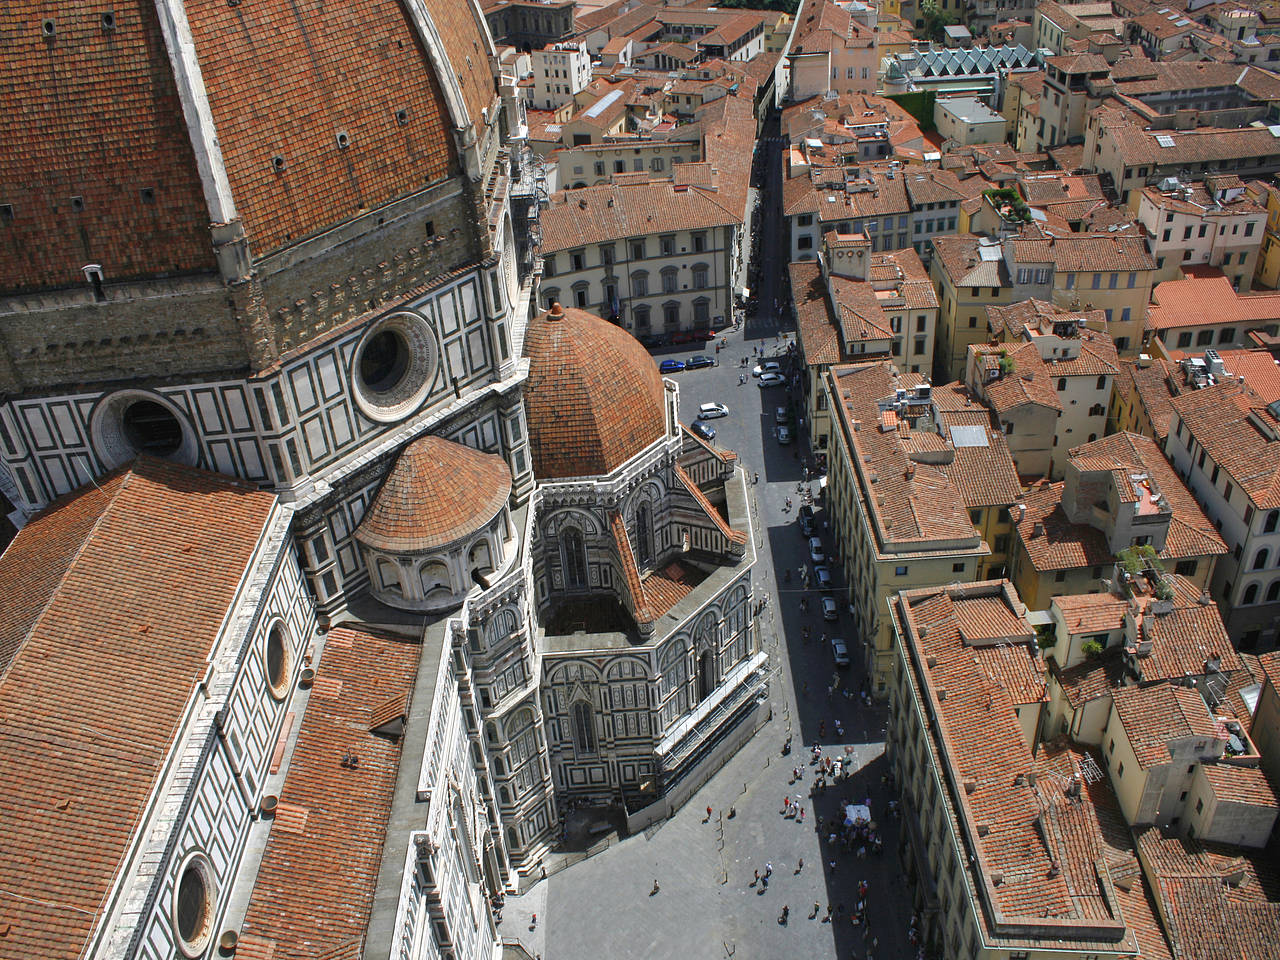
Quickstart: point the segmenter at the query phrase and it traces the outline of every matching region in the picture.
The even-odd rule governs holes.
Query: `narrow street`
[[[507,901],[501,931],[547,959],[580,957],[649,958],[909,957],[910,898],[898,859],[899,825],[886,806],[893,793],[884,785],[884,710],[858,696],[864,678],[857,638],[842,633],[851,620],[843,609],[834,623],[822,620],[820,591],[803,589],[799,567],[814,568],[796,516],[803,490],[804,439],[783,445],[777,441],[777,409],[788,405],[787,387],[759,388],[749,369],[762,358],[787,362],[794,334],[772,309],[785,287],[785,246],[774,202],[780,188],[779,145],[767,136],[760,142],[769,159],[760,226],[762,271],[756,281],[759,309],[740,329],[723,332],[727,345],[717,353],[711,344],[658,348],[654,361],[705,352],[716,356],[718,366],[675,374],[683,422],[692,422],[701,403],[715,400],[729,406],[729,416],[711,421],[716,445],[735,450],[758,483],[751,487],[758,559],[754,579],[757,600],[768,599],[757,625],[773,663],[771,721],[672,818],[563,870]],[[869,804],[883,851],[848,849],[841,840],[845,804]],[[852,770],[852,775],[815,793],[814,745]],[[854,666],[838,671],[825,635],[846,640]],[[868,885],[865,924],[852,923],[860,880]],[[816,527],[828,552],[833,547],[820,501],[815,499]],[[805,807],[804,819],[784,812],[784,795]],[[774,871],[768,887],[752,881],[771,862]],[[838,577],[831,597],[843,596]]]

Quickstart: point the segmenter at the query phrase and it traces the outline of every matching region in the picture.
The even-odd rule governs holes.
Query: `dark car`
[[[666,340],[665,336],[659,334],[657,335],[647,335],[639,338],[642,345],[648,348],[660,347],[665,345]]]
[[[716,337],[716,333],[711,330],[695,330],[692,335],[695,340],[700,341],[713,341]]]
[[[685,362],[674,359],[667,359],[662,361],[659,366],[660,372],[664,374],[678,372],[685,370]]]
[[[813,536],[815,529],[815,519],[812,507],[807,504],[803,504],[798,511],[798,518],[803,534],[807,537]]]
[[[673,334],[670,339],[670,342],[675,345],[691,343],[695,341],[694,333],[686,331],[682,331]]]
[[[685,365],[686,369],[696,369],[715,366],[715,361],[712,357],[705,355],[696,355],[691,357],[687,360]]]
[[[695,420],[690,426],[690,429],[705,440],[710,441],[714,440],[716,435],[715,429],[702,421]]]

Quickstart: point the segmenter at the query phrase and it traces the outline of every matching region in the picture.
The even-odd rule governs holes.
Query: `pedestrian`
[[[799,820],[803,823],[805,819],[805,811],[804,807],[800,807]]]
[[[760,878],[760,873],[758,867],[754,871],[754,879],[752,885],[754,885],[759,882]]]
[[[772,866],[771,862],[767,862],[764,875],[766,879],[771,877],[772,871]]]
[[[820,907],[819,902],[815,901],[813,907],[811,914],[809,915],[809,919],[815,919],[819,913]]]
[[[784,796],[784,810],[782,811],[784,814],[789,811],[791,799],[789,794]]]
[[[537,916],[536,912],[532,914],[532,920],[531,925],[536,927],[537,923]]]
[[[797,868],[795,872],[798,874],[802,871],[804,864],[803,858],[799,858]]]
[[[707,822],[711,819],[712,813],[712,807],[707,805],[706,810],[706,821],[703,822]]]
[[[655,877],[652,890],[650,895],[656,895],[659,891],[659,882]]]

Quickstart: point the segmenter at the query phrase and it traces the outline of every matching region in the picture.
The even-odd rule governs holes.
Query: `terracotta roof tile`
[[[705,514],[728,541],[741,544],[747,541],[747,532],[731,528],[719,511],[712,505],[703,492],[688,474],[683,467],[677,464],[674,469],[677,478],[693,498]]]
[[[1268,412],[1258,396],[1236,381],[1211,386],[1174,398],[1172,404],[1193,437],[1259,509],[1280,509],[1280,440],[1271,439],[1254,421],[1255,416],[1271,431],[1276,429],[1277,421]]]
[[[285,7],[202,0],[185,6],[235,204],[257,257],[449,175],[456,167],[453,128],[435,70],[403,5],[385,0],[353,0],[336,7],[318,0],[300,0]],[[443,42],[474,123],[496,95],[484,35],[470,4],[426,0],[425,6]],[[408,111],[408,125],[399,125],[394,115],[399,108]],[[285,159],[283,172],[272,168],[273,155]],[[337,133],[346,132],[349,146],[339,148]]]
[[[1178,957],[1199,960],[1235,960],[1273,956],[1280,939],[1280,852],[1274,846],[1257,852],[1218,844],[1206,844],[1186,836],[1164,835],[1158,826],[1135,827],[1134,834]]]
[[[1124,614],[1128,607],[1126,601],[1112,593],[1065,595],[1052,598],[1051,606],[1060,609],[1068,633],[1074,635],[1100,633],[1118,629],[1124,625]]]
[[[273,495],[225,477],[144,457],[114,476],[58,500],[22,529],[0,560],[0,584],[24,584],[18,594],[6,594],[6,638],[10,659],[0,687],[0,872],[8,879],[3,922],[10,924],[3,952],[8,956],[54,960],[79,957],[150,797],[164,756],[170,750],[196,683],[200,678],[276,501]]]
[[[83,265],[99,261],[110,280],[216,269],[208,227],[209,215],[154,4],[133,0],[112,3],[117,29],[104,33],[98,15],[69,0],[33,10],[13,10],[4,14],[5,55],[0,62],[0,82],[9,100],[0,115],[0,132],[6,145],[0,170],[1,202],[12,205],[13,221],[4,225],[7,240],[0,258],[0,288],[8,291],[84,284]],[[51,41],[41,35],[40,17],[53,19],[57,38]],[[151,189],[154,202],[143,202],[141,190]],[[72,196],[81,197],[83,208],[74,209]]]
[[[1078,708],[1091,701],[1111,694],[1112,690],[1121,684],[1126,672],[1122,649],[1118,647],[1110,647],[1098,659],[1087,659],[1069,668],[1063,669],[1051,657],[1048,667],[1073,708]]]
[[[1223,325],[1234,323],[1262,322],[1280,319],[1280,292],[1262,291],[1241,294],[1236,292],[1220,270],[1186,274],[1181,279],[1165,281],[1156,285],[1152,292],[1153,303],[1149,310],[1146,327],[1156,330],[1208,324]]]
[[[415,552],[436,548],[478,531],[496,517],[511,494],[511,472],[504,458],[434,436],[423,436],[404,447],[356,531],[357,540],[375,548],[397,552]]]
[[[1171,757],[1167,744],[1175,740],[1194,737],[1226,740],[1225,733],[1213,721],[1201,696],[1194,690],[1171,684],[1157,684],[1149,687],[1123,687],[1115,689],[1112,694],[1113,708],[1125,731],[1138,762],[1145,769],[1169,762]]]
[[[530,322],[525,341],[525,354],[531,359],[526,390],[526,412],[534,471],[540,478],[551,479],[608,474],[666,434],[665,389],[653,358],[627,331],[576,308],[561,308],[559,316],[550,310]]]
[[[315,960],[361,942],[371,913],[401,750],[400,740],[370,732],[369,718],[391,699],[404,704],[412,687],[421,649],[418,643],[368,629],[339,626],[329,632],[316,674],[340,681],[339,692],[333,696],[312,695],[301,724],[276,813],[243,922],[243,935],[274,960]],[[341,762],[346,754],[359,758],[354,770]]]
[[[1212,788],[1216,799],[1262,806],[1276,807],[1280,805],[1273,786],[1261,768],[1223,764],[1201,764],[1201,771]]]

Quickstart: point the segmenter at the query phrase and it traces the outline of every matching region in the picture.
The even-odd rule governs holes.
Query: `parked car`
[[[833,656],[837,668],[844,669],[850,667],[850,660],[848,654],[847,648],[843,640],[835,638],[831,638],[831,644]]]
[[[680,331],[671,335],[670,342],[674,345],[691,343],[695,341],[695,337],[692,332],[684,331]]]
[[[698,420],[706,420],[724,417],[728,416],[729,410],[725,404],[716,402],[708,402],[700,405],[698,415]]]
[[[689,358],[685,365],[686,369],[696,369],[715,366],[716,361],[712,357],[705,355],[696,355]]]
[[[830,597],[822,597],[822,613],[824,621],[836,621],[839,615],[838,604],[834,598]]]
[[[806,536],[813,536],[815,531],[815,518],[813,509],[809,504],[804,504],[799,508],[798,517],[802,532]]]
[[[754,367],[752,371],[752,377],[759,377],[771,373],[776,374],[781,373],[781,367],[779,363],[771,361],[766,361]]]
[[[826,559],[824,549],[821,539],[817,536],[811,536],[808,541],[810,557],[813,562],[818,563],[823,563]]]
[[[710,441],[714,440],[716,435],[715,429],[709,425],[696,419],[691,425],[690,429],[705,440]]]
[[[834,583],[830,570],[825,566],[819,565],[814,567],[814,576],[819,589],[825,591],[832,590]]]
[[[786,407],[778,406],[775,411],[775,423],[779,425],[787,424],[789,418]]]
[[[659,366],[660,373],[665,374],[679,372],[685,370],[685,362],[673,359],[662,360]]]
[[[779,386],[785,384],[785,379],[781,374],[775,373],[765,373],[760,376],[758,380],[758,386],[762,388],[775,386]]]
[[[794,439],[788,426],[779,426],[777,429],[777,437],[779,444],[784,445],[790,444]]]
[[[642,345],[648,348],[660,347],[664,345],[666,341],[664,335],[658,334],[653,335],[646,335],[639,338]]]
[[[707,329],[693,331],[692,336],[694,340],[706,342],[712,341],[716,338],[716,334],[714,331]]]

